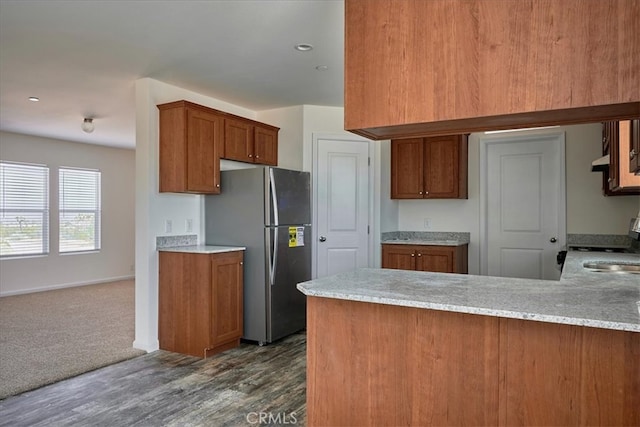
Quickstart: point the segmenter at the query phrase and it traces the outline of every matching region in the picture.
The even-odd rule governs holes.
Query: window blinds
[[[0,257],[6,257],[30,255],[40,255],[49,253],[49,170],[47,166],[40,165],[6,162],[2,161],[0,165]]]
[[[59,168],[59,249],[61,253],[66,252],[92,251],[100,249],[101,221],[101,171],[64,168]]]

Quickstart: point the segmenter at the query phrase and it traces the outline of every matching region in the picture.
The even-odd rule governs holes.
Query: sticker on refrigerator
[[[304,246],[304,227],[289,227],[289,247],[295,247]]]

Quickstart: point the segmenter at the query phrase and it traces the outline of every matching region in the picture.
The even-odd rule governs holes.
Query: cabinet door
[[[640,119],[633,119],[631,125],[631,140],[629,150],[629,172],[631,173],[640,174]]]
[[[243,252],[238,251],[211,255],[211,333],[211,349],[223,344],[239,340],[243,332]]]
[[[424,146],[422,138],[412,138],[414,139],[393,140],[391,143],[391,199],[419,199],[423,198],[424,174]]]
[[[186,192],[214,194],[220,193],[219,151],[222,140],[222,129],[223,119],[217,115],[194,109],[187,109],[187,137],[186,170],[187,181]]]
[[[416,250],[415,246],[408,245],[386,244],[382,244],[382,268],[409,270],[416,270],[416,255],[415,257]]]
[[[254,141],[254,146],[255,162],[266,165],[277,166],[278,156],[278,131],[273,129],[255,126]]]
[[[424,158],[425,170],[425,198],[466,198],[466,173],[467,167],[466,144],[466,136],[462,135],[450,135],[425,138]]]
[[[448,273],[454,273],[454,247],[434,247],[424,247],[418,250],[417,257],[416,270],[421,271]]]
[[[224,154],[221,156],[226,159],[254,163],[254,127],[252,123],[239,120],[229,119],[225,119],[224,144]]]

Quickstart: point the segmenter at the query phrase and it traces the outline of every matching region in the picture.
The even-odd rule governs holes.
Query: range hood
[[[608,171],[610,162],[610,155],[608,154],[606,155],[601,157],[597,159],[592,162],[592,172],[603,172]]]

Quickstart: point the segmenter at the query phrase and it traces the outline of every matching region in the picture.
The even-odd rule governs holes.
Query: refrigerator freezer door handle
[[[270,285],[273,286],[275,282],[275,278],[277,261],[278,236],[278,228],[272,228],[274,236],[272,241],[271,254],[271,263],[269,267],[269,273]]]
[[[273,168],[269,168],[270,183],[272,200],[273,214],[273,220],[272,225],[277,226],[279,225],[278,205],[277,202],[276,185],[275,180],[273,172]],[[276,235],[277,237],[277,232]]]

